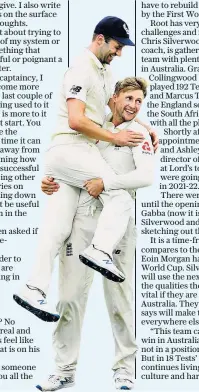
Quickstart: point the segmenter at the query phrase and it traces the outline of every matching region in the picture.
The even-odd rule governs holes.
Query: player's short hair
[[[114,39],[108,36],[104,35],[104,39],[107,44],[110,40]],[[92,38],[92,42],[93,40],[94,42],[99,34],[94,33]]]
[[[129,90],[142,90],[143,92],[144,98],[146,97],[147,93],[148,82],[144,79],[142,78],[132,77],[129,77],[117,82],[115,86],[115,89],[114,94],[119,95],[120,92],[125,92]]]

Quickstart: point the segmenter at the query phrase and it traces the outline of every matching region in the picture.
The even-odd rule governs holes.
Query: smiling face
[[[126,91],[121,91],[117,94],[114,94],[113,98],[114,102],[113,122],[115,126],[116,126],[124,122],[130,121],[134,119],[139,111],[141,107],[144,97],[143,91],[140,89],[135,90],[129,89]]]
[[[122,50],[124,46],[117,41],[113,39],[111,39],[107,42],[106,43],[103,36],[102,36],[103,38],[101,42],[101,44],[98,55],[98,59],[100,60],[102,64],[110,64],[111,62],[115,57],[116,56],[121,56],[122,54]]]

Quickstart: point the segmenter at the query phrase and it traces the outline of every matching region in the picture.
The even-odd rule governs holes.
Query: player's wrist
[[[112,140],[112,144],[116,145],[117,143],[118,145],[118,135],[119,131],[118,133],[111,134],[113,135]]]
[[[107,131],[109,134],[108,138],[109,136],[109,138],[108,142],[112,144],[115,144],[115,134],[107,130]]]

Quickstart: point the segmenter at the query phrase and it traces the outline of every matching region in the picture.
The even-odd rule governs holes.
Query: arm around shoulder
[[[135,165],[135,169],[125,174],[116,175],[109,179],[105,181],[104,186],[105,190],[116,189],[136,189],[146,187],[152,185],[154,181],[155,163],[155,159],[152,145],[150,136],[149,136],[148,132],[144,132],[145,137],[144,141],[137,146],[132,148],[133,159]]]

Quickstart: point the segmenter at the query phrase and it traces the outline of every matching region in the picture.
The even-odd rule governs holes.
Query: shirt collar
[[[90,50],[86,48],[85,50],[88,56],[96,66],[100,69],[104,71],[105,69],[106,71],[107,65],[105,64],[103,65],[95,55]]]
[[[134,120],[124,122],[116,127],[117,128],[123,130],[123,129],[127,129],[133,124],[135,119],[132,119]]]
[[[111,111],[106,117],[106,121],[108,122],[112,122],[113,115]]]

